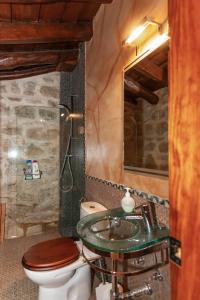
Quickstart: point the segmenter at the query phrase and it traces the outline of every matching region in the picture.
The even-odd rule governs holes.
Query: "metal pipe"
[[[118,286],[117,276],[116,276],[118,264],[117,259],[113,258],[112,259],[112,285],[111,296],[111,300],[119,299],[118,298],[119,293]]]

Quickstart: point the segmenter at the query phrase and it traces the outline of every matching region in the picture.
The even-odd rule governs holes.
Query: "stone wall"
[[[57,224],[58,219],[59,201],[59,193],[58,186],[59,174],[59,110],[55,108],[59,101],[59,91],[60,77],[59,73],[53,73],[44,75],[10,81],[2,81],[0,84],[0,91],[1,125],[0,129],[1,163],[1,182],[0,202],[6,202],[7,211],[6,214],[6,238],[17,237],[39,233],[44,230]],[[25,180],[23,170],[27,159],[37,160],[42,174],[41,179]]]

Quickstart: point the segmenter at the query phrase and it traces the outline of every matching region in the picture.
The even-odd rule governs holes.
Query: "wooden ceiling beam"
[[[125,76],[124,80],[124,84],[125,90],[134,95],[135,96],[140,97],[144,99],[150,103],[154,105],[158,103],[159,99],[158,96],[148,89],[144,87],[139,83],[135,81],[131,78],[127,76]]]
[[[30,23],[10,23],[2,22],[0,25],[0,44],[14,44],[45,43],[49,43],[77,41],[87,41],[91,39],[93,31],[92,30],[92,22],[67,23],[56,23],[52,24],[48,23],[38,23],[34,24]]]
[[[55,3],[63,2],[64,3],[73,3],[71,2],[80,3],[97,4],[105,4],[110,3],[114,0],[0,0],[0,4],[36,4]]]
[[[134,66],[134,69],[146,77],[147,77],[154,80],[160,81],[164,81],[166,80],[166,76],[163,68],[158,66],[155,64],[146,60],[144,60]]]
[[[7,70],[0,70],[0,80],[11,80],[20,78],[24,78],[33,76],[47,73],[57,71],[72,72],[75,67],[77,62],[75,63],[71,61],[63,61],[65,62],[61,62],[56,65],[56,64],[43,65],[39,65],[31,66],[27,68],[26,65],[24,68]]]
[[[101,4],[111,3],[113,0],[0,0],[0,80],[4,80],[21,78],[57,71],[73,71],[79,59],[79,46],[80,42],[90,41],[93,33],[92,24],[93,18]],[[68,14],[63,15],[62,11],[65,6],[68,8]]]
[[[74,63],[74,66],[77,62],[77,61],[79,54],[79,50],[70,50],[64,52],[66,53],[62,53],[54,51],[50,52],[46,52],[45,55],[41,55],[41,52],[36,52],[27,54],[23,53],[23,54],[16,53],[5,55],[0,55],[0,70],[9,70],[14,69],[18,67],[24,66],[28,67],[29,66],[47,64],[57,64],[61,62],[59,61],[65,61]]]
[[[49,43],[41,44],[43,43],[37,44],[8,44],[4,45],[0,44],[0,55],[8,54],[9,52],[14,53],[22,53],[27,52],[25,53],[33,52],[38,51],[36,52],[42,51],[40,52],[46,51],[50,51],[48,52],[55,51],[60,51],[60,52],[68,50],[74,50],[79,48],[79,42],[68,42],[64,43]]]
[[[0,71],[0,80],[11,80],[20,78],[24,78],[37,75],[43,74],[56,71],[56,66],[54,66],[48,65],[50,66],[45,66],[33,67],[26,70],[27,69],[16,70],[12,70]]]
[[[12,56],[11,54],[6,57],[0,56],[0,80],[4,80],[22,78],[42,74],[57,71],[61,71],[70,72],[76,67],[79,56],[79,51],[72,51],[72,50],[62,54],[56,52],[54,53],[47,53],[43,56],[41,56],[41,53],[35,53],[24,55]]]

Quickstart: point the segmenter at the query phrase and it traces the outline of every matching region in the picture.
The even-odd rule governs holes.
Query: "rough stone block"
[[[20,94],[21,91],[19,86],[17,82],[13,81],[11,84],[11,87],[10,88],[12,93],[16,94]]]
[[[148,168],[153,169],[157,169],[157,165],[155,160],[152,155],[149,154],[145,159],[145,167]]]
[[[26,235],[27,236],[35,235],[38,234],[42,233],[42,225],[38,224],[39,225],[34,225],[27,228]]]
[[[159,151],[164,153],[168,153],[168,143],[167,142],[163,142],[159,144]]]
[[[49,99],[48,102],[48,106],[52,107],[56,107],[58,105],[57,101]]]
[[[1,120],[2,125],[3,123],[3,116],[4,116],[8,117],[10,113],[11,107],[6,104],[2,102],[0,102],[0,106]],[[0,91],[0,96],[1,94],[1,89]]]
[[[8,92],[7,91],[6,86],[1,83],[0,88],[0,94]]]
[[[151,117],[152,121],[158,121],[159,119],[159,114],[158,110],[156,110],[152,112]]]
[[[50,76],[44,76],[43,79],[45,82],[52,84],[54,82],[54,78]]]
[[[22,92],[26,95],[34,95],[35,93],[36,83],[33,81],[28,81],[24,83],[24,92]]]
[[[144,127],[144,132],[145,136],[148,135],[148,136],[152,136],[154,133],[154,124],[150,123],[146,123]]]
[[[166,134],[166,133],[168,130],[168,126],[167,122],[159,122],[161,123],[157,124],[156,131],[157,135],[162,135]]]
[[[32,107],[24,106],[20,106],[22,107],[17,107],[16,109],[16,113],[17,117],[32,119],[35,119],[35,113]]]
[[[156,148],[156,144],[152,142],[153,143],[149,143],[144,146],[144,150],[147,151],[152,151]]]
[[[21,184],[22,190],[18,185],[18,192],[16,198],[17,196],[17,205],[20,205],[21,207],[25,206],[23,207],[32,207],[34,204],[34,195],[32,191],[32,193],[24,191],[23,192],[23,187]]]
[[[40,89],[40,91],[41,95],[42,95],[46,97],[50,97],[58,99],[59,97],[59,89],[54,87],[46,86],[42,86]]]
[[[57,228],[58,226],[58,222],[53,222],[46,224],[46,229],[49,230],[47,229]]]
[[[21,102],[22,100],[22,98],[18,97],[8,97],[8,100],[17,102]]]
[[[27,139],[42,140],[44,140],[45,136],[45,132],[43,128],[41,127],[34,127],[36,128],[31,128],[27,129],[26,135]]]
[[[38,158],[38,156],[42,155],[44,153],[43,149],[32,144],[28,146],[26,153],[27,157],[32,158],[30,159],[34,159]]]
[[[51,120],[51,121],[53,120],[57,120],[55,119],[59,120],[58,115],[59,110],[58,112],[50,110],[49,108],[46,109],[39,109],[39,115],[42,119],[46,121]]]
[[[49,139],[55,139],[59,137],[59,130],[57,129],[48,129],[47,131],[47,135]]]
[[[2,133],[9,135],[7,136],[17,135],[21,134],[22,130],[20,128],[12,127],[5,127],[7,128],[2,128]]]

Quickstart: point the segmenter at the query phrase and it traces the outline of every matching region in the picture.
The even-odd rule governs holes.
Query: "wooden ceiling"
[[[5,79],[11,79],[25,77],[55,71],[72,71],[78,62],[79,54],[79,46],[80,42],[89,41],[93,35],[92,23],[93,19],[101,5],[112,2],[112,0],[64,0],[60,1],[52,0],[0,0],[0,80]]]
[[[143,59],[138,63],[125,72],[125,96],[127,100],[134,101],[138,98],[143,98],[152,104],[156,104],[159,100],[158,96],[153,92],[159,89],[168,86],[168,45],[163,45],[155,51]],[[128,86],[126,83],[126,78],[127,79],[127,84],[129,80]]]

